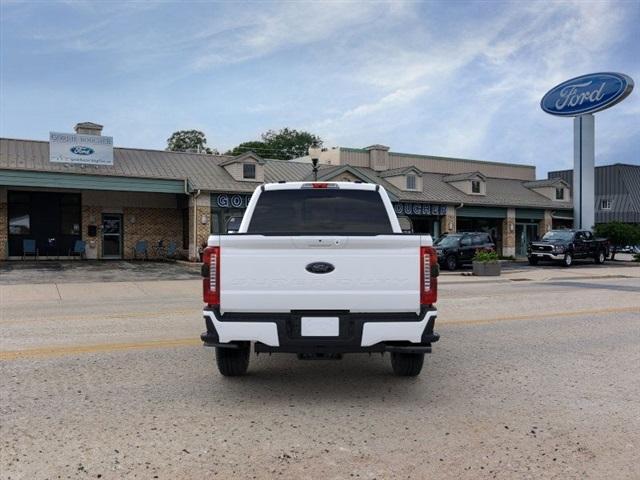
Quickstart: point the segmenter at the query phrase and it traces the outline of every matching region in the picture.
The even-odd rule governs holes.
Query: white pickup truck
[[[378,185],[346,182],[285,182],[262,185],[255,190],[237,233],[210,236],[203,257],[203,291],[206,331],[200,336],[205,345],[215,347],[218,369],[225,376],[241,375],[247,372],[252,341],[256,352],[281,352],[298,354],[299,358],[340,358],[343,353],[370,352],[390,352],[393,372],[403,376],[417,376],[422,368],[425,354],[440,337],[435,332],[438,264],[430,236],[403,234],[386,191]]]

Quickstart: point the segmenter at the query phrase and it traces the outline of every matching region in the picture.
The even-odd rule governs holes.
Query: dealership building
[[[102,137],[102,126],[87,122],[75,125],[76,134],[50,133],[50,141],[0,138],[0,260],[22,258],[25,241],[35,242],[40,258],[66,258],[78,239],[84,241],[87,259],[134,259],[136,243],[147,241],[151,258],[162,253],[157,244],[174,245],[180,255],[194,260],[209,234],[223,232],[230,218],[242,215],[253,190],[263,182],[308,181],[314,178],[310,159],[304,158],[289,161],[266,159],[251,152],[238,156],[214,155],[131,148],[114,148],[111,137]],[[570,180],[559,176],[536,181],[535,166],[397,153],[382,144],[360,149],[342,147],[323,150],[319,157],[318,181],[355,181],[377,183],[386,188],[398,214],[410,218],[415,232],[438,235],[459,231],[490,231],[502,255],[524,256],[528,242],[554,227],[570,226],[572,221]]]

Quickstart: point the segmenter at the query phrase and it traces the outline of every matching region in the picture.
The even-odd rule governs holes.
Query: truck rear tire
[[[238,348],[234,348],[216,347],[216,359],[219,372],[224,376],[240,376],[245,374],[248,369],[250,357],[250,342],[241,342]]]
[[[604,264],[606,259],[606,255],[604,251],[601,251],[597,252],[594,258],[596,264]]]
[[[391,352],[391,363],[394,374],[400,376],[415,376],[419,375],[423,367],[424,361],[424,353],[407,353]]]
[[[458,263],[456,257],[453,255],[451,255],[446,258],[445,264],[447,269],[451,271],[456,270],[457,266]]]

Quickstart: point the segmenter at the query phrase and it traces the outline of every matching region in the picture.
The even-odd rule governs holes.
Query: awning
[[[552,214],[552,219],[565,220],[573,220],[573,216],[566,216],[569,214]]]
[[[81,174],[19,170],[0,170],[0,185],[5,186],[61,188],[120,191],[170,193],[185,193],[185,184],[183,180],[163,179],[117,176]]]

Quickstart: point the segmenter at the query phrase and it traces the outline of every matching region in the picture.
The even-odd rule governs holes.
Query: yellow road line
[[[196,338],[185,338],[181,339],[173,339],[131,343],[119,343],[78,346],[51,347],[0,352],[0,361],[24,359],[42,358],[91,353],[160,348],[169,348],[201,345],[201,341]],[[640,306],[614,308],[555,312],[527,315],[509,316],[483,319],[465,320],[450,320],[440,321],[439,325],[455,326],[489,324],[510,321],[535,320],[563,317],[617,313],[640,312]]]
[[[196,318],[201,318],[202,308],[191,308],[193,309],[142,312],[124,313],[102,314],[88,313],[85,315],[51,316],[42,319],[39,313],[30,313],[25,316],[28,318],[21,318],[19,323],[24,323],[32,321],[41,323],[43,320],[50,321],[70,321],[96,319],[119,319],[138,318],[162,316],[194,314]],[[14,321],[17,319],[13,318],[8,321]]]
[[[500,317],[485,319],[463,320],[442,320],[438,322],[441,325],[465,325],[486,324],[497,323],[506,321],[532,320],[559,317],[565,317],[614,313],[621,313],[636,312],[640,313],[640,306],[631,306],[629,307],[624,307],[601,309],[581,310],[558,312],[553,312],[536,314]]]
[[[108,352],[126,350],[157,348],[167,348],[202,345],[200,339],[191,338],[149,341],[145,342],[129,343],[100,344],[79,346],[52,347],[0,352],[0,361],[61,356],[87,353]]]

